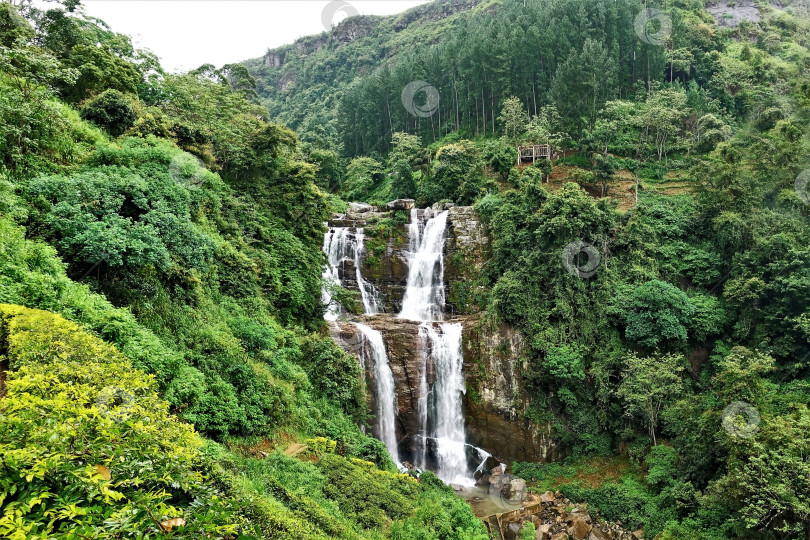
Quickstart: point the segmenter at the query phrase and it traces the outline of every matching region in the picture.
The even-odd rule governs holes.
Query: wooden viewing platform
[[[553,147],[549,144],[518,146],[518,157],[517,164],[518,166],[529,161],[533,164],[539,159],[544,159],[551,160],[553,156]]]

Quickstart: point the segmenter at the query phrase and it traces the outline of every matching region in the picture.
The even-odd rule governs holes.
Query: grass
[[[594,457],[569,458],[561,463],[538,464],[534,463],[513,463],[514,474],[526,480],[530,490],[539,493],[550,491],[557,491],[567,486],[574,485],[582,488],[595,489],[607,483],[616,483],[624,476],[630,474],[637,475],[638,471],[632,466],[628,458],[616,456],[605,457],[598,456]]]

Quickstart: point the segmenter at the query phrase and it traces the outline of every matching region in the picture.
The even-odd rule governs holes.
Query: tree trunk
[[[6,377],[6,372],[8,368],[8,363],[4,360],[0,360],[0,400],[6,395],[6,389],[5,385]]]

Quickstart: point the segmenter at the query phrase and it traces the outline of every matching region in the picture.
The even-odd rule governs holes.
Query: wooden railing
[[[546,159],[551,160],[553,155],[553,148],[548,144],[538,145],[518,146],[518,165],[519,165],[530,160],[533,165],[538,159]]]

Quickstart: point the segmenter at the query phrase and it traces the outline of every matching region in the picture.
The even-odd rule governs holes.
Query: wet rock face
[[[466,417],[471,420],[467,427],[470,443],[483,448],[503,461],[531,461],[542,462],[555,461],[561,457],[557,442],[551,438],[551,426],[530,421],[526,415],[532,396],[527,396],[522,385],[522,365],[520,360],[523,354],[524,340],[521,333],[507,325],[493,323],[484,315],[476,315],[462,318],[464,326],[463,344],[465,376],[468,390],[464,400]]]
[[[363,273],[379,292],[381,297],[385,312],[395,314],[401,310],[408,279],[408,268],[407,255],[408,247],[407,224],[397,228],[390,237],[383,239],[366,237],[366,248],[364,256]]]
[[[418,447],[416,437],[419,433],[418,412],[419,401],[422,396],[420,382],[423,371],[427,369],[427,382],[429,386],[435,381],[435,375],[430,364],[423,365],[424,351],[424,343],[419,334],[419,322],[396,318],[396,314],[383,314],[372,317],[357,317],[358,321],[368,325],[382,334],[396,386],[396,402],[395,406],[396,432],[401,461],[415,462],[415,453]],[[360,351],[362,340],[354,323],[338,321],[330,324],[330,332],[332,337],[343,349],[356,354],[362,358]],[[368,387],[373,387],[376,381],[373,366],[365,365],[365,374]],[[369,392],[369,404],[372,411],[375,407],[373,392]]]
[[[488,229],[480,220],[472,207],[466,206],[451,206],[448,212],[448,234],[445,246],[445,278],[447,282],[448,312],[455,314],[467,314],[476,312],[480,308],[475,301],[476,289],[475,281],[480,275],[486,262],[491,256],[491,243]]]
[[[395,314],[400,312],[408,278],[408,254],[409,246],[408,223],[400,223],[394,226],[387,225],[382,233],[376,228],[382,220],[393,220],[399,215],[406,214],[410,220],[410,212],[415,202],[411,199],[400,199],[390,202],[386,207],[377,207],[362,203],[350,203],[345,214],[334,214],[327,224],[331,227],[364,228],[364,250],[362,258],[362,275],[378,291],[381,298],[381,304],[385,313]],[[357,290],[353,283],[345,283],[348,289]],[[423,212],[418,210],[419,219],[423,219]]]

